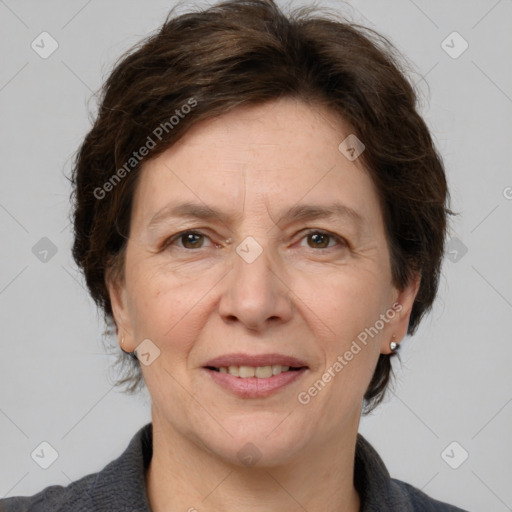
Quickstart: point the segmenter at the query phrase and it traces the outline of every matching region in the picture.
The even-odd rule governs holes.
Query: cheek
[[[387,284],[385,269],[374,268],[370,269],[354,268],[348,266],[321,276],[307,276],[297,283],[297,294],[308,307],[312,321],[316,318],[316,323],[320,332],[324,333],[327,338],[336,338],[341,346],[365,329],[374,324],[390,305],[389,301],[391,286]]]
[[[318,347],[323,354],[324,366],[309,384],[321,389],[317,405],[328,420],[327,423],[337,429],[340,422],[348,410],[359,406],[371,379],[380,354],[380,341],[385,334],[384,330],[370,331],[390,306],[387,302],[390,289],[380,277],[378,272],[365,272],[351,273],[337,273],[336,279],[330,279],[325,287],[325,292],[310,300],[310,311],[307,321],[311,327]]]
[[[201,327],[202,310],[206,301],[204,296],[206,291],[213,286],[202,277],[196,277],[192,280],[181,278],[172,273],[164,272],[140,265],[137,276],[132,281],[133,285],[129,288],[130,304],[130,314],[135,335],[138,339],[149,338],[159,345],[172,345],[174,340],[179,340],[179,349],[184,350],[191,344]]]

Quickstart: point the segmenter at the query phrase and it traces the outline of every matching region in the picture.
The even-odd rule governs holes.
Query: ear
[[[118,341],[121,347],[121,341],[125,338],[121,348],[129,352],[135,350],[134,342],[132,332],[131,317],[129,313],[126,287],[123,274],[112,266],[109,266],[105,275],[105,282],[108,292],[115,322],[117,327],[118,335]]]
[[[411,312],[421,283],[421,276],[417,272],[410,281],[408,285],[402,290],[398,290],[392,307],[396,314],[393,319],[389,322],[388,332],[395,335],[395,337],[386,336],[382,342],[381,353],[386,354],[391,354],[390,344],[391,340],[399,343],[407,334]]]

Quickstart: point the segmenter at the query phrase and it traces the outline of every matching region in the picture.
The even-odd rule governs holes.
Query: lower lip
[[[298,379],[307,371],[307,367],[294,371],[289,371],[267,378],[258,378],[254,377],[244,378],[236,377],[227,373],[221,373],[217,371],[203,368],[210,376],[215,383],[234,394],[242,398],[264,398],[282,389]]]

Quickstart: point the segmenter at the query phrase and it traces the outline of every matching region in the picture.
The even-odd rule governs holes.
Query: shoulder
[[[0,512],[64,512],[94,510],[88,491],[92,486],[97,477],[98,473],[94,473],[86,476],[72,483],[68,486],[55,485],[47,487],[33,496],[19,496],[1,499],[0,502]]]
[[[50,486],[31,496],[19,496],[0,499],[0,512],[150,512],[145,485],[145,471],[152,456],[152,424],[150,423],[140,429],[133,437],[125,451],[116,459],[105,466],[101,471],[87,475],[65,487],[58,485]]]
[[[408,510],[416,512],[469,512],[450,504],[436,500],[426,494],[420,490],[405,482],[391,478],[391,485],[395,488],[398,499],[407,501],[409,506]]]
[[[362,435],[358,432],[356,448],[354,472],[354,481],[362,502],[361,512],[469,512],[449,504],[434,499],[420,490],[405,482],[391,478],[389,473],[382,459],[373,447]]]

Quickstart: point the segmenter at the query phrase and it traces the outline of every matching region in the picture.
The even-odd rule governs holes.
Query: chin
[[[307,433],[305,428],[300,426],[295,423],[284,426],[287,420],[283,421],[286,416],[282,414],[258,419],[256,415],[248,414],[224,423],[224,427],[231,435],[222,430],[212,437],[212,428],[208,430],[202,438],[202,444],[213,454],[228,463],[242,467],[270,467],[291,463],[298,455],[307,443]]]

